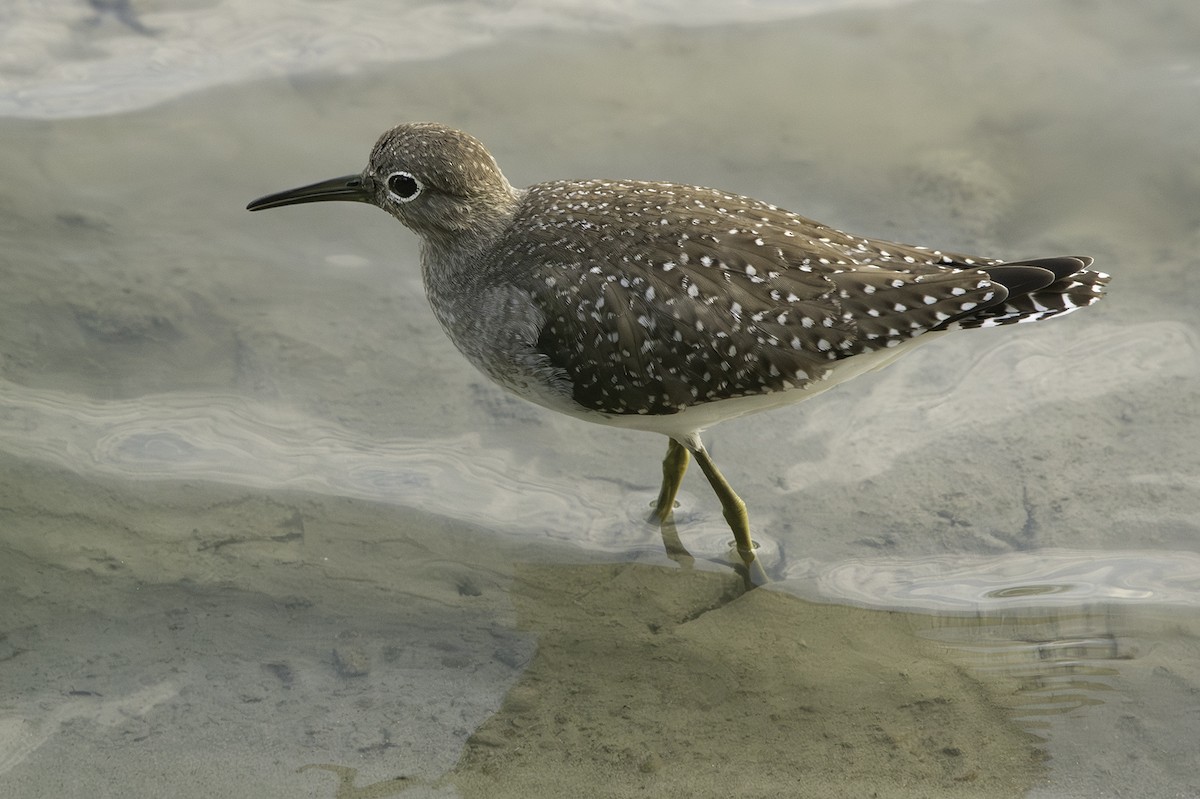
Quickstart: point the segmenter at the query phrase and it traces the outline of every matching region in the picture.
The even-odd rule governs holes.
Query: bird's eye
[[[412,175],[406,172],[397,172],[391,174],[387,179],[387,186],[390,194],[401,202],[408,202],[416,198],[420,193],[423,187],[421,183]]]

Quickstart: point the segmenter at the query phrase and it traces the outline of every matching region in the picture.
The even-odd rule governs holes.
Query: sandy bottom
[[[449,780],[466,797],[567,796],[587,786],[594,797],[792,796],[854,797],[1019,796],[1044,774],[1044,758],[1033,737],[1007,719],[991,692],[915,636],[907,615],[816,605],[768,589],[744,592],[734,576],[635,565],[522,566],[511,587],[520,629],[537,633],[538,652],[497,712],[473,736]]]

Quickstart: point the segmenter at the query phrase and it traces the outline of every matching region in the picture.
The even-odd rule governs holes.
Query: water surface
[[[778,795],[803,784],[815,795],[1200,796],[1200,773],[1184,742],[1195,740],[1200,586],[1195,252],[1200,244],[1200,60],[1194,4],[1164,1],[1150,13],[1119,3],[750,3],[733,19],[723,5],[365,3],[272,6],[49,3],[13,6],[0,26],[0,275],[0,786],[19,796],[405,795]],[[722,425],[708,436],[714,456],[748,503],[775,585],[748,596],[720,565],[729,533],[700,476],[686,480],[676,521],[698,564],[690,572],[667,560],[645,513],[656,492],[661,439],[560,418],[508,396],[471,370],[437,328],[421,292],[415,239],[385,215],[360,206],[309,206],[250,216],[244,203],[267,192],[358,170],[384,127],[419,118],[453,123],[482,137],[516,185],[557,177],[644,177],[702,183],[754,195],[854,232],[1006,257],[1083,252],[1115,276],[1106,302],[1059,322],[949,337],[808,404]]]

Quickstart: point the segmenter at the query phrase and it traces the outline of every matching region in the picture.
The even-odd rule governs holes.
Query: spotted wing
[[[533,187],[519,227],[527,233],[507,256],[512,262],[537,265],[513,277],[528,286],[545,319],[534,347],[568,377],[576,403],[609,414],[669,414],[699,403],[797,388],[826,378],[839,360],[892,346],[1004,299],[1006,292],[971,258],[853,237],[758,201],[710,190],[666,184],[591,182]]]

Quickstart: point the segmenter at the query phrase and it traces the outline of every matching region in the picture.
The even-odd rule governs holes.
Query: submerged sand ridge
[[[518,570],[512,592],[520,628],[538,633],[538,652],[499,710],[471,737],[450,781],[467,797],[569,796],[587,785],[591,796],[889,796],[1020,796],[1044,773],[1043,756],[1034,737],[1020,729],[993,700],[992,690],[936,655],[931,645],[915,637],[907,615],[814,604],[768,589],[742,593],[736,576],[635,565],[571,566],[525,565]]]

